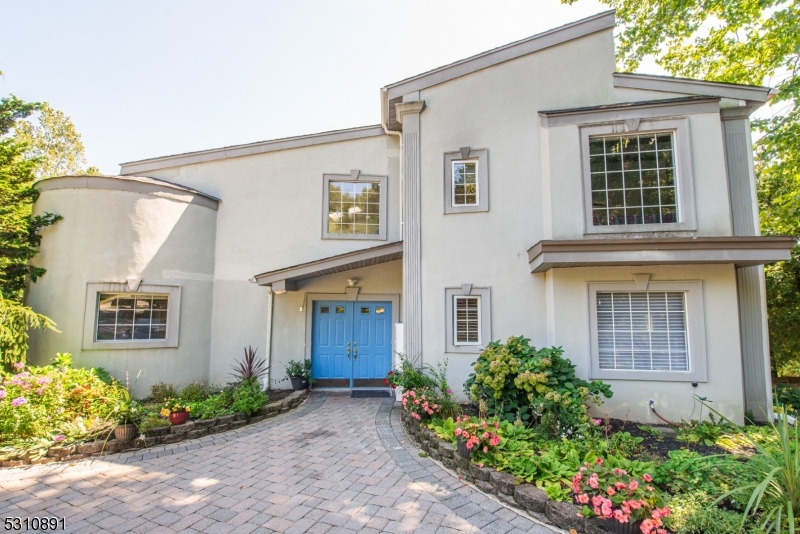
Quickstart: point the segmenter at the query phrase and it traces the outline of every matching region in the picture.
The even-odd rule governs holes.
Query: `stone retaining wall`
[[[170,444],[236,429],[257,423],[286,412],[298,406],[309,394],[309,389],[294,392],[283,400],[267,404],[252,416],[249,417],[242,412],[213,419],[190,421],[181,425],[159,427],[148,430],[144,435],[129,441],[122,441],[111,438],[107,440],[101,439],[90,442],[60,446],[54,446],[48,449],[46,456],[39,459],[19,459],[3,461],[1,467],[16,467],[26,465],[45,464],[62,461],[70,462],[98,456],[149,448],[158,445]]]
[[[545,491],[531,484],[520,483],[512,474],[495,470],[489,467],[481,467],[459,456],[452,442],[439,438],[434,432],[421,426],[419,421],[410,416],[407,411],[401,411],[401,421],[405,432],[418,448],[427,453],[433,459],[440,462],[447,468],[455,472],[464,481],[472,484],[481,491],[494,496],[506,505],[523,510],[534,519],[557,526],[568,532],[574,531],[579,534],[608,534],[601,521],[595,518],[585,519],[580,513],[580,508],[572,503],[550,500]]]

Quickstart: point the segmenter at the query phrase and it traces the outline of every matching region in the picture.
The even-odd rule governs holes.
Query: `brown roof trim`
[[[713,96],[743,100],[760,103],[766,103],[772,90],[770,87],[709,81],[696,79],[674,77],[670,76],[622,72],[614,72],[613,81],[615,87],[629,88],[678,93]]]
[[[403,242],[399,241],[346,253],[276,270],[259,274],[254,277],[258,285],[278,286],[286,290],[294,290],[296,282],[312,278],[397,260],[402,258],[403,250]]]
[[[727,237],[598,239],[570,240],[542,240],[528,250],[528,257],[532,272],[543,272],[553,268],[586,266],[617,265],[698,264],[730,263],[740,266],[760,265],[790,259],[790,250],[798,243],[794,236],[731,236]]]

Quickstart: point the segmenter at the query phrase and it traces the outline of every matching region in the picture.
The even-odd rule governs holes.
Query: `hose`
[[[672,422],[658,414],[654,406],[654,401],[650,399],[649,403],[649,407],[652,413],[655,415],[670,426],[679,427],[676,423]]]

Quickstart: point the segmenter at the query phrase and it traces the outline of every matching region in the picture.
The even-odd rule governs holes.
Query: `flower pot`
[[[603,522],[604,527],[610,532],[617,534],[641,534],[641,530],[640,528],[642,521],[622,523],[612,518],[610,519],[605,519]]]
[[[308,381],[302,377],[290,377],[291,384],[294,391],[304,390],[308,388]]]
[[[114,435],[117,440],[124,441],[130,441],[136,438],[137,433],[137,429],[136,425],[132,424],[126,424],[122,425],[118,425],[114,430]]]
[[[180,411],[176,412],[170,412],[169,419],[172,425],[181,425],[187,422],[189,417],[189,413],[185,411]]]
[[[457,445],[457,452],[460,457],[467,460],[471,459],[471,450],[467,448],[467,443],[464,439],[459,436],[456,437]]]

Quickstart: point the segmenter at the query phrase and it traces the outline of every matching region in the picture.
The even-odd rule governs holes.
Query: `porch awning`
[[[271,286],[274,291],[296,291],[296,282],[316,277],[327,275],[401,259],[403,255],[403,242],[399,241],[343,254],[259,274],[254,277],[258,285]]]
[[[790,251],[798,241],[792,236],[738,236],[732,237],[593,239],[575,240],[542,240],[527,251],[531,273],[545,272],[554,268],[597,266],[633,265],[695,264],[732,264],[741,267],[766,264],[790,259]]]

